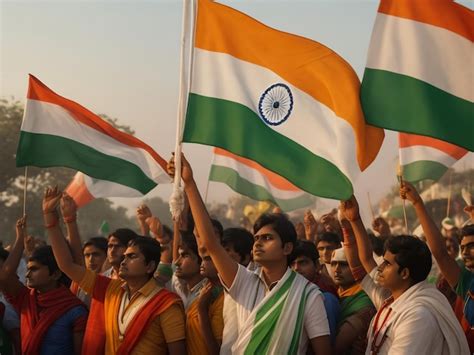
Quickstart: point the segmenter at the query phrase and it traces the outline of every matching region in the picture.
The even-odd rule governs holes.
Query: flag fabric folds
[[[473,151],[474,143],[472,136],[474,129],[473,113],[474,109],[474,68],[473,64],[474,52],[474,13],[469,9],[453,1],[443,0],[430,2],[407,0],[381,0],[372,35],[367,62],[361,89],[361,99],[366,119],[369,124],[397,131],[416,134],[440,139]]]
[[[78,208],[82,207],[97,198],[120,197],[140,197],[144,196],[141,192],[130,187],[109,181],[92,178],[86,175],[81,172],[77,172],[72,181],[65,190],[74,200]]]
[[[353,192],[352,184],[358,176],[373,160],[379,151],[383,138],[383,130],[366,125],[360,104],[359,93],[360,83],[351,66],[332,50],[317,42],[270,28],[250,17],[229,7],[207,0],[199,0],[196,21],[192,74],[183,141],[215,146],[256,162],[267,169],[283,177],[299,188],[313,195],[338,199],[348,199]]]
[[[94,179],[104,180],[111,183],[110,187],[120,185],[135,190],[137,194],[145,194],[155,187],[158,183],[169,182],[170,179],[166,172],[166,161],[162,158],[149,146],[133,136],[120,131],[99,117],[80,105],[53,92],[36,78],[30,74],[27,99],[24,118],[22,123],[16,161],[18,167],[31,165],[39,167],[52,167],[57,166],[68,167],[80,171]],[[113,189],[109,189],[110,197],[114,196]]]
[[[266,169],[256,162],[241,157],[219,148],[214,148],[214,155],[209,177],[209,181],[225,183],[236,192],[258,201],[268,201],[280,207],[284,212],[288,212],[314,204],[314,197],[296,187],[285,179]]]
[[[431,180],[436,181],[443,176],[450,167],[469,152],[465,149],[440,140],[428,137],[417,135],[403,133],[399,133],[399,148],[400,164],[402,168],[404,179],[411,182],[416,182],[424,180]]]

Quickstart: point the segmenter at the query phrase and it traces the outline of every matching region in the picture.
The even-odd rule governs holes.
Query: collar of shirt
[[[157,287],[159,287],[154,278],[152,277],[138,290],[136,292],[132,297],[139,294],[145,296],[143,297],[148,297],[153,290]],[[120,287],[128,294],[128,296],[129,300],[131,298],[130,295],[128,286],[126,282]]]
[[[289,267],[279,280],[273,282],[269,285],[267,284],[263,275],[263,268],[261,267],[257,267],[254,271],[255,274],[259,277],[260,281],[264,284],[265,288],[265,293],[267,293],[271,291],[277,284],[280,280],[284,278],[285,275],[289,272],[291,272],[291,270]]]

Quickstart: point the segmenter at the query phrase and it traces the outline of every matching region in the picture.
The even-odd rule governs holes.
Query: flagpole
[[[175,173],[173,191],[170,200],[170,210],[174,219],[177,220],[184,207],[184,195],[181,186],[181,157],[182,139],[188,93],[190,88],[191,64],[191,59],[186,60],[186,47],[189,41],[191,46],[189,49],[191,58],[193,42],[188,40],[193,37],[191,34],[191,22],[190,5],[194,16],[194,0],[183,0],[183,18],[182,25],[180,63],[179,91],[177,117],[176,143],[175,146]],[[188,69],[187,75],[185,75],[185,69],[187,63]]]
[[[26,208],[27,190],[27,184],[28,172],[28,168],[29,167],[25,166],[24,181],[24,185],[23,202],[23,216],[27,215],[26,214]]]
[[[367,196],[369,204],[370,209],[372,216],[372,220],[375,220],[375,215],[374,211],[372,207],[372,204],[369,191],[367,191]]]
[[[403,169],[399,161],[397,172],[397,177],[401,188],[403,185]],[[404,217],[405,229],[406,234],[409,234],[408,230],[408,226],[406,210],[406,200],[404,199],[402,199],[403,205],[403,213]]]
[[[451,198],[452,192],[452,178],[453,170],[450,169],[449,182],[448,189],[448,193],[447,208],[446,217],[449,217],[450,213]]]

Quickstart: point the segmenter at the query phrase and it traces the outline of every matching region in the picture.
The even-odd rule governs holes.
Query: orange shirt
[[[200,327],[198,316],[198,309],[197,305],[198,303],[197,298],[189,307],[186,313],[186,341],[187,351],[189,355],[199,355],[208,353],[206,343]],[[211,304],[209,308],[209,315],[213,336],[220,341],[222,340],[223,329],[224,325],[223,320],[223,315],[224,293],[221,291],[215,300]]]
[[[120,345],[127,326],[145,304],[155,296],[161,289],[152,277],[139,291],[129,298],[127,289],[124,282],[120,280],[111,280],[107,287],[104,306],[105,330],[106,339],[105,350],[105,354],[115,354]],[[184,320],[184,313],[180,304],[174,304],[154,319],[151,325],[141,337],[139,342],[133,350],[133,354],[165,354],[167,351],[167,343],[185,339]],[[92,295],[98,274],[90,270],[86,270],[86,274],[80,283],[80,287],[89,294]]]

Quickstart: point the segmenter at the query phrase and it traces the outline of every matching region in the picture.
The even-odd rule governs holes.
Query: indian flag
[[[39,167],[52,167],[57,166],[68,167],[82,172],[94,179],[105,180],[110,183],[108,191],[109,196],[121,196],[115,192],[126,188],[134,190],[136,194],[145,194],[151,190],[159,183],[171,181],[166,172],[166,161],[162,158],[149,146],[135,137],[118,130],[82,106],[53,92],[36,78],[30,75],[24,118],[22,123],[16,161],[18,167],[31,165]]]
[[[383,140],[383,130],[366,125],[360,104],[359,95],[360,82],[350,65],[330,49],[314,41],[270,28],[252,18],[229,7],[207,0],[199,0],[196,21],[191,84],[183,140],[219,147],[253,161],[283,177],[299,188],[313,195],[338,199],[348,199],[353,193],[352,183],[377,155]]]
[[[72,181],[65,190],[74,200],[78,208],[82,207],[97,198],[122,197],[142,197],[144,194],[133,188],[120,184],[105,180],[97,179],[88,176],[81,172],[77,172]]]
[[[440,140],[424,136],[403,133],[399,133],[399,145],[400,165],[402,166],[404,179],[411,182],[417,182],[423,180],[431,180],[435,181],[442,177],[449,168],[451,166],[468,153],[466,149],[454,145]]]
[[[474,13],[469,9],[450,0],[428,1],[398,0],[381,0],[372,35],[361,91],[361,98],[365,115],[369,124],[397,131],[422,135],[440,139],[473,151],[474,114],[474,62]]]
[[[243,158],[219,148],[215,148],[213,161],[210,172],[209,180],[226,184],[236,192],[258,201],[268,201],[278,206],[286,212],[309,206],[314,204],[314,199],[308,194],[295,186],[280,176],[264,168],[260,164],[245,158]]]

